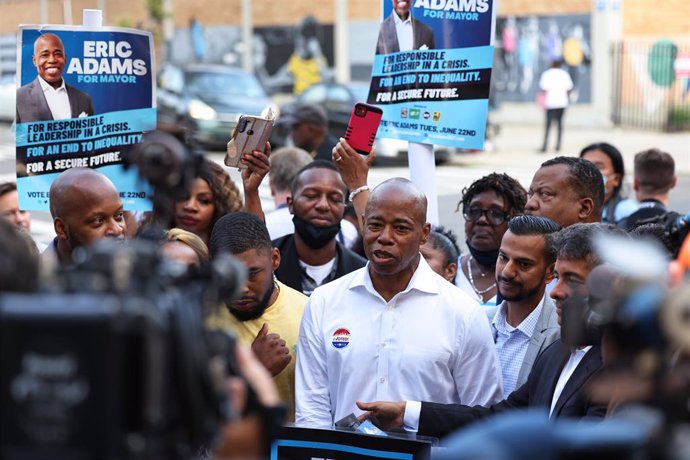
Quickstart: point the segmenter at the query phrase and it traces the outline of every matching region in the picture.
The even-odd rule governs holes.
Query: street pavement
[[[541,124],[518,124],[511,120],[503,122],[500,133],[494,141],[494,151],[456,154],[447,164],[437,167],[436,172],[439,213],[439,223],[456,232],[459,242],[464,241],[463,221],[460,212],[455,212],[463,188],[481,176],[494,172],[505,172],[517,179],[527,188],[533,174],[542,162],[557,155],[557,152],[540,153],[536,151],[541,144],[543,133]],[[623,152],[627,174],[626,178],[627,188],[631,192],[631,175],[634,154],[645,149],[656,147],[671,153],[676,160],[679,179],[678,185],[671,193],[671,208],[680,212],[690,212],[690,133],[663,133],[625,129],[611,129],[586,126],[580,123],[570,126],[565,123],[562,155],[577,155],[582,147],[593,142],[605,141],[615,145]],[[3,124],[0,128],[0,182],[14,179],[14,141],[9,125]],[[396,165],[378,166],[370,170],[369,185],[374,186],[386,179],[397,176],[409,177],[407,166],[404,162]],[[33,212],[32,231],[40,242],[48,242],[54,237],[49,213]],[[268,187],[263,183],[260,193],[265,211],[274,208]],[[223,152],[209,152],[208,157],[222,164]],[[232,177],[241,188],[239,171],[229,170]],[[517,117],[514,113],[508,111],[518,109],[504,109],[503,118],[508,119]],[[498,113],[495,119],[500,121],[502,114]]]

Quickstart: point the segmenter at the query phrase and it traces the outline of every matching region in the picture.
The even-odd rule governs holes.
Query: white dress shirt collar
[[[419,263],[414,273],[407,286],[403,291],[399,292],[396,296],[415,290],[426,293],[435,294],[439,294],[438,285],[432,280],[435,274],[420,253]],[[369,272],[370,268],[370,262],[367,262],[365,269],[358,271],[352,279],[347,289],[365,288],[371,294],[381,298],[381,296],[375,289]]]
[[[66,88],[64,79],[65,78],[61,79],[61,83],[59,87],[55,88],[47,82],[41,77],[40,76],[38,77],[39,83],[44,93],[50,91],[56,91],[54,92],[62,91],[66,91]]]

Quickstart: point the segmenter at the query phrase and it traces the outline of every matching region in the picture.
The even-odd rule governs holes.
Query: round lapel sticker
[[[334,333],[332,339],[332,343],[334,347],[339,349],[345,347],[349,344],[350,338],[350,333],[348,329],[342,328],[338,328]]]

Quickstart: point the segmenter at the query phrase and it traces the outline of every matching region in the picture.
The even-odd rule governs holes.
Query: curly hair
[[[499,196],[504,198],[508,207],[508,211],[510,215],[517,215],[523,213],[527,200],[527,193],[523,186],[515,179],[504,173],[492,173],[473,182],[469,187],[465,187],[462,191],[462,197],[457,206],[456,212],[462,207],[468,206],[472,199],[477,195],[486,191],[492,190]]]
[[[229,175],[221,166],[214,162],[205,159],[202,163],[197,177],[203,179],[209,186],[213,193],[214,209],[214,213],[211,228],[220,218],[226,214],[243,210],[243,204],[240,192],[238,188]]]

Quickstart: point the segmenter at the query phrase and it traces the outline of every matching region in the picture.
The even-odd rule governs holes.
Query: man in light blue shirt
[[[550,218],[522,215],[514,218],[509,222],[507,230],[502,239],[496,266],[496,279],[498,290],[504,301],[489,313],[502,372],[504,398],[525,383],[537,356],[549,345],[560,337],[560,332],[554,302],[545,295],[546,285],[552,280],[556,256],[548,236],[560,229]]]

